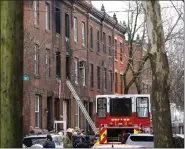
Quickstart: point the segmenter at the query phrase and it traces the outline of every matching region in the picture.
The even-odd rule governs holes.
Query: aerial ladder
[[[69,80],[66,80],[66,83],[68,87],[76,101],[81,110],[85,117],[92,129],[95,134],[98,132],[98,128],[96,128],[95,124],[92,120],[83,104],[76,92],[71,83]]]

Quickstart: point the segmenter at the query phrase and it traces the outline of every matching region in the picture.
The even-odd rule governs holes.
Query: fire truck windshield
[[[110,101],[110,116],[132,116],[132,99],[130,98],[111,98]]]

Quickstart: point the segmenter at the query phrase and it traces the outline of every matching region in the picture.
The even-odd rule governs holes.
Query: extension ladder
[[[71,83],[69,80],[66,80],[66,83],[68,87],[76,101],[78,105],[83,113],[85,117],[92,129],[95,134],[96,134],[98,130],[95,125],[95,123],[94,123],[89,115],[89,114],[83,104],[76,92]]]

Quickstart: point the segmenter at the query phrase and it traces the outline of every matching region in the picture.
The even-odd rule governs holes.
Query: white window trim
[[[78,35],[77,31],[78,27],[77,23],[77,19],[78,18],[74,17],[74,40],[76,43],[78,39]]]
[[[37,108],[38,110],[38,112],[35,108],[35,114],[38,113],[38,124],[37,125],[39,126],[36,126],[36,121],[35,124],[35,128],[39,128],[40,120],[39,113],[40,115],[39,103],[40,105],[39,99],[40,101],[40,97],[37,95],[35,98],[35,107],[38,102]]]
[[[48,30],[49,32],[50,28],[50,7],[49,3],[46,2],[46,17],[45,15],[46,19],[45,17],[46,21],[45,24],[46,22],[46,30]]]
[[[82,45],[85,46],[85,24],[86,23],[82,22]]]
[[[46,49],[46,58],[45,56],[46,60],[45,58],[45,64],[46,68],[45,69],[46,73],[46,77],[50,77],[50,53],[49,55],[50,51],[49,49]]]
[[[36,5],[40,2],[36,0],[34,2],[34,24],[37,25],[38,25],[37,18],[38,20],[38,5]]]
[[[74,61],[75,65],[75,83],[78,84],[78,58],[75,57],[75,63]]]
[[[82,71],[83,71],[83,86],[86,86],[86,72],[85,65]]]
[[[38,47],[35,43],[34,48],[35,53],[34,58],[34,74],[37,75],[39,74],[39,66],[38,53]]]
[[[79,122],[80,118],[79,113],[79,107],[76,101],[75,112],[76,110],[75,115],[76,118],[75,119],[76,122],[75,123],[76,127],[80,128],[79,127]]]

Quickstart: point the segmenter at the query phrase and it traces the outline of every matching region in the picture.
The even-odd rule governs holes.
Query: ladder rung
[[[97,131],[97,129],[94,123],[88,113],[86,109],[80,99],[75,90],[70,82],[70,81],[67,80],[66,83],[71,92],[76,100],[76,101],[83,113],[89,124],[93,130],[95,134]]]

